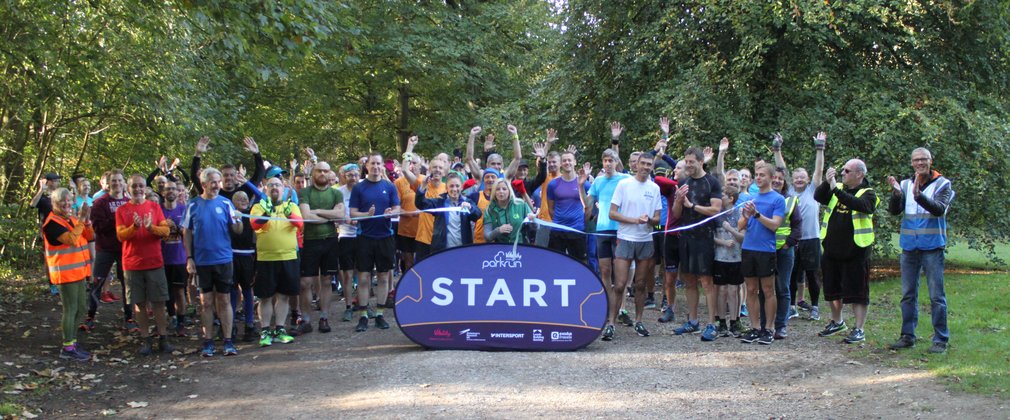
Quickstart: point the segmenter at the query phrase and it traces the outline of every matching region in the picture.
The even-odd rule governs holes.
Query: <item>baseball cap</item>
[[[274,165],[267,169],[265,176],[267,179],[287,174],[287,171],[282,168],[278,166]]]
[[[59,174],[55,173],[48,173],[44,176],[47,181],[51,181],[58,180],[62,178]]]

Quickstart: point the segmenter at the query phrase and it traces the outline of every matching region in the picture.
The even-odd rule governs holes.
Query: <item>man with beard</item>
[[[116,275],[121,281],[121,290],[125,298],[125,277],[123,272],[122,255],[122,244],[116,235],[116,222],[115,215],[118,208],[130,200],[124,195],[125,181],[122,171],[117,169],[110,172],[108,179],[108,193],[94,200],[91,216],[96,239],[96,255],[93,274],[95,279],[90,298],[88,316],[85,322],[89,329],[93,328],[101,292],[105,287],[114,262],[116,266]],[[128,332],[138,332],[139,328],[133,319],[133,311],[124,298],[123,307],[125,327]]]
[[[331,331],[328,321],[328,312],[332,291],[328,278],[339,274],[339,263],[338,235],[333,222],[345,218],[344,198],[340,191],[331,187],[330,177],[332,173],[330,166],[327,162],[319,161],[312,169],[312,184],[299,192],[300,209],[303,217],[308,224],[305,228],[301,264],[301,286],[300,313],[302,317],[296,331],[297,335],[312,332],[310,316],[312,284],[317,281],[320,311],[319,318],[319,332],[326,333]]]
[[[164,199],[161,204],[163,216],[169,223],[169,235],[162,240],[162,254],[165,266],[165,272],[169,289],[169,305],[174,305],[176,320],[176,336],[183,337],[187,332],[185,327],[186,291],[188,276],[185,265],[187,259],[184,247],[182,243],[181,224],[186,206],[178,205],[179,188],[175,182],[169,181],[164,184],[163,193]]]
[[[282,198],[286,188],[280,178],[272,177],[266,181],[267,198],[254,205],[251,211],[251,225],[257,235],[256,248],[256,267],[257,277],[254,287],[255,294],[260,300],[260,346],[270,346],[274,342],[289,343],[294,340],[285,330],[284,325],[290,298],[299,295],[300,281],[298,274],[299,267],[297,249],[298,242],[297,237],[303,226],[300,208],[290,201]],[[256,218],[262,215],[276,220]],[[278,294],[283,296],[274,298]]]

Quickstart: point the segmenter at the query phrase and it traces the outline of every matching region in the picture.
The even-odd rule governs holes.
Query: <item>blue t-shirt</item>
[[[609,212],[614,191],[621,180],[631,177],[630,175],[622,173],[615,173],[613,176],[608,178],[604,176],[597,177],[592,184],[587,194],[594,197],[598,203],[599,213],[597,219],[596,228],[597,232],[609,230],[614,231],[618,229],[619,224],[609,218]]]
[[[584,206],[579,193],[578,178],[568,181],[559,176],[549,183],[547,189],[547,199],[553,201],[552,216],[552,222],[579,230],[583,230],[585,226],[584,219]]]
[[[192,245],[195,264],[201,266],[223,264],[232,262],[232,250],[230,232],[231,224],[235,222],[231,216],[235,209],[230,201],[221,195],[209,200],[199,196],[190,200],[187,204],[181,225],[192,232],[193,236]]]
[[[389,208],[400,205],[398,192],[394,184],[386,180],[380,180],[375,182],[365,179],[355,185],[352,190],[349,204],[349,208],[354,208],[361,212],[366,212],[374,205],[376,215],[381,215]],[[390,218],[361,219],[358,223],[360,230],[359,236],[374,239],[383,239],[393,235],[392,222]]]
[[[776,252],[776,247],[775,232],[769,229],[755,219],[757,217],[751,217],[747,223],[747,230],[741,248],[744,250],[766,252]],[[770,218],[777,216],[784,217],[785,213],[785,200],[783,196],[773,190],[768,192],[755,194],[753,198],[754,203],[757,210],[762,216]]]

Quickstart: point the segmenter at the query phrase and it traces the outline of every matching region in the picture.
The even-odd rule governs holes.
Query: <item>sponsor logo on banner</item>
[[[483,244],[448,249],[427,257],[402,276],[396,287],[395,312],[400,329],[413,341],[429,348],[450,349],[574,350],[586,346],[598,338],[606,320],[608,297],[601,280],[584,264],[563,254],[542,248],[496,244]]]

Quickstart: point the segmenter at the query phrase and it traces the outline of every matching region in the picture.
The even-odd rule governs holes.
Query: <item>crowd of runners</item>
[[[142,338],[140,354],[174,351],[169,337],[201,334],[202,356],[222,354],[237,355],[236,338],[264,346],[291,342],[303,334],[331,332],[331,314],[360,332],[390,328],[383,311],[391,309],[394,279],[433,252],[476,243],[520,243],[549,248],[584,262],[599,274],[610,293],[611,305],[601,340],[615,340],[619,324],[644,337],[657,325],[645,320],[647,309],[659,309],[658,323],[673,325],[675,293],[685,293],[687,319],[671,331],[680,337],[698,332],[703,342],[729,337],[766,346],[789,336],[789,322],[802,314],[820,321],[822,299],[827,323],[818,336],[844,334],[844,343],[862,343],[869,304],[869,259],[875,235],[873,218],[880,200],[868,181],[866,163],[853,157],[840,168],[825,167],[826,133],[817,133],[809,146],[814,156],[814,168],[788,167],[782,155],[783,136],[771,137],[772,162],[757,158],[751,167],[725,168],[730,141],[724,137],[716,148],[690,147],[676,157],[667,153],[669,120],[661,118],[660,137],[651,150],[621,154],[622,124],[611,123],[609,147],[598,157],[581,156],[574,146],[555,152],[556,131],[524,151],[516,127],[506,127],[513,155],[507,166],[491,134],[484,135],[482,156],[474,156],[484,130],[472,127],[465,149],[424,157],[414,152],[418,137],[411,137],[398,160],[372,153],[352,162],[324,162],[308,147],[304,162],[272,163],[264,159],[252,138],[242,140],[253,159],[250,175],[243,165],[203,166],[211,140],[199,138],[188,172],[163,157],[147,176],[110,170],[100,176],[100,190],[92,194],[89,178],[75,174],[64,189],[59,174],[47,174],[31,204],[37,207],[52,292],[60,296],[63,308],[61,358],[90,360],[76,336],[101,327],[95,317],[102,305],[122,301],[123,328]],[[949,181],[933,169],[931,152],[921,147],[911,152],[912,177],[901,181],[889,177],[889,213],[902,216],[903,327],[894,349],[914,346],[919,273],[925,271],[932,304],[933,352],[946,351],[949,335],[943,286],[943,250],[946,244],[946,213],[954,195]],[[849,323],[842,317],[844,304],[851,305]],[[633,297],[633,308],[625,309],[625,296]]]

